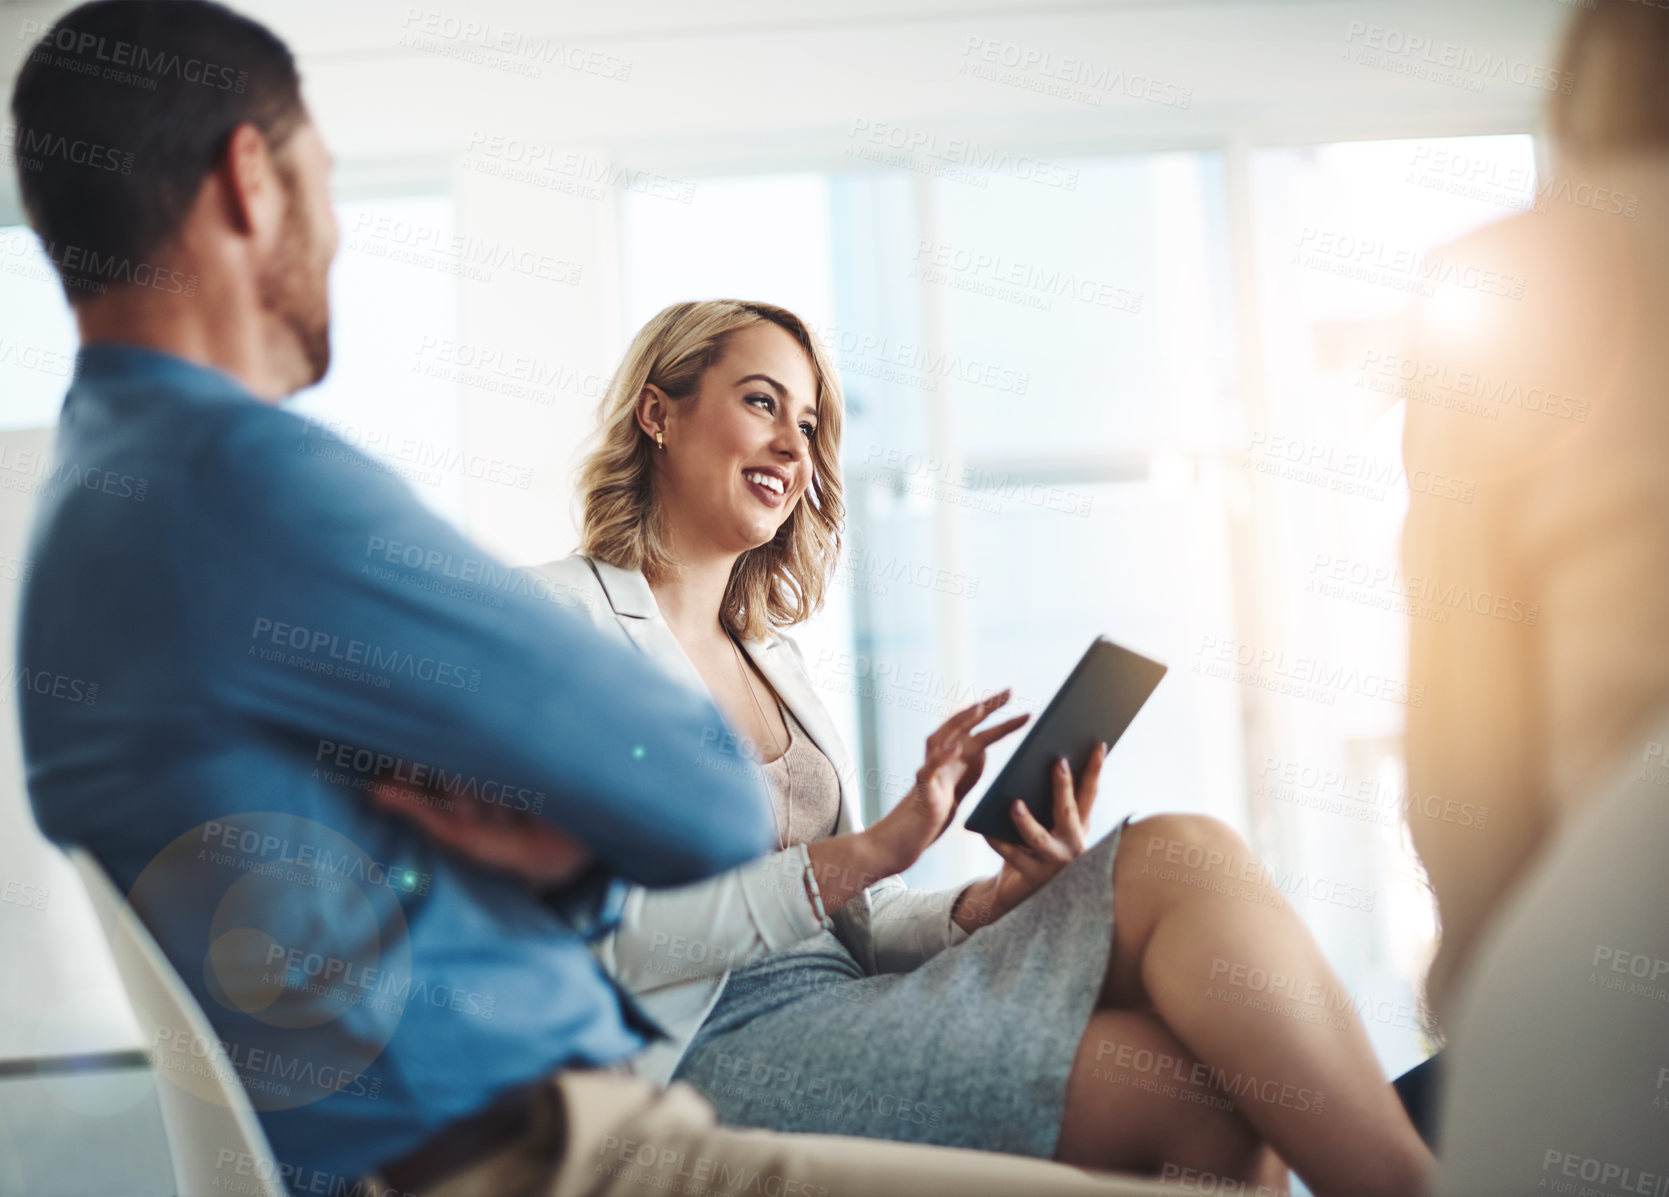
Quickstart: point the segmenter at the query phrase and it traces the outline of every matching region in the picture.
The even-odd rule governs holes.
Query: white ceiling
[[[635,167],[682,175],[858,163],[847,154],[855,120],[884,120],[943,136],[965,136],[1002,149],[1055,154],[1244,138],[1256,142],[1513,130],[1531,127],[1545,93],[1503,78],[1479,79],[1476,91],[1347,60],[1373,26],[1513,62],[1547,66],[1568,6],[1555,0],[1288,0],[1109,0],[1024,3],[964,0],[641,0],[603,5],[553,0],[239,0],[239,7],[273,26],[299,54],[308,98],[349,180],[445,170],[478,136],[511,135],[566,148],[599,149]],[[962,74],[967,46],[993,42],[1079,58],[1097,70],[1147,76],[1192,93],[1187,108],[1113,94],[1097,107]],[[401,43],[427,21],[467,21],[489,30],[487,38],[550,39],[631,67],[625,81],[546,62],[532,79],[501,69],[516,57],[461,38],[439,40],[450,48],[483,51],[489,64],[461,61]],[[43,22],[71,6],[60,3],[0,3],[0,44],[16,45],[24,20]],[[17,54],[3,63],[8,89]]]

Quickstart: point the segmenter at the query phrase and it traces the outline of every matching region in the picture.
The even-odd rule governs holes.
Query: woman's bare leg
[[[1216,1192],[1237,1192],[1249,1197],[1274,1197],[1287,1192],[1286,1167],[1235,1109],[1233,1100],[1208,1085],[1197,1061],[1152,1012],[1098,1010],[1089,1020],[1068,1082],[1065,1111],[1054,1159],[1077,1166],[1152,1175]]]
[[[1226,824],[1196,815],[1163,815],[1133,823],[1123,832],[1114,869],[1115,939],[1101,1004],[1119,1011],[1151,1011],[1200,1068],[1190,1075],[1233,1100],[1237,1112],[1319,1196],[1384,1194],[1405,1197],[1427,1191],[1434,1162],[1381,1071],[1351,1001],[1309,933],[1240,838]],[[1089,1040],[1102,1031],[1094,1019],[1081,1047],[1069,1094],[1097,1093],[1077,1075],[1084,1067],[1107,1066],[1109,1050]],[[1231,1135],[1221,1150],[1236,1151]]]

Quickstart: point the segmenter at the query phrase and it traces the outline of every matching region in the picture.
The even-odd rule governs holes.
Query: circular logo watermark
[[[154,857],[130,890],[129,903],[159,935],[188,985],[200,994],[215,1036],[197,1034],[160,1011],[140,1010],[146,1026],[155,1028],[151,1052],[158,1077],[205,1101],[224,1104],[227,1089],[241,1088],[257,1111],[293,1109],[340,1093],[375,1100],[383,1081],[371,1068],[398,1027],[414,984],[402,895],[427,890],[427,880],[405,864],[381,860],[333,828],[297,815],[263,810],[207,821],[176,838]]]

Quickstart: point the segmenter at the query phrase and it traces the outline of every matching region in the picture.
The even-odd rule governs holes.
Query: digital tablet
[[[1106,741],[1110,752],[1164,676],[1168,667],[1118,645],[1103,636],[1096,638],[990,785],[965,822],[968,830],[1007,842],[1021,842],[1009,812],[1012,801],[1021,799],[1044,827],[1052,829],[1054,800],[1051,773],[1056,758],[1066,756],[1075,782],[1080,778],[1097,742]]]

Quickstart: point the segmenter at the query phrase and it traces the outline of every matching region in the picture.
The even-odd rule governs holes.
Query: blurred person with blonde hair
[[[1479,933],[1524,869],[1601,778],[1634,752],[1669,701],[1669,626],[1659,601],[1669,577],[1669,340],[1652,325],[1669,307],[1669,11],[1629,0],[1599,0],[1573,14],[1547,113],[1550,147],[1535,210],[1485,228],[1437,254],[1522,282],[1521,296],[1449,292],[1415,307],[1405,357],[1421,381],[1406,388],[1406,474],[1454,478],[1471,488],[1471,503],[1445,501],[1442,488],[1412,486],[1402,554],[1408,582],[1465,598],[1448,622],[1410,621],[1410,679],[1423,687],[1424,702],[1409,707],[1406,748],[1412,837],[1431,878],[1443,933],[1427,993],[1441,1015]],[[1489,811],[1483,826],[1453,816],[1455,802]]]
[[[1453,608],[1447,622],[1410,621],[1410,680],[1424,695],[1407,720],[1408,823],[1436,899],[1442,934],[1426,996],[1449,1041],[1442,1056],[1438,1192],[1463,1197],[1563,1191],[1662,1193],[1669,1184],[1669,984],[1669,812],[1664,801],[1664,743],[1669,740],[1669,342],[1655,324],[1669,308],[1669,10],[1633,0],[1593,0],[1575,10],[1561,47],[1534,210],[1485,228],[1437,254],[1514,283],[1505,295],[1449,290],[1412,310],[1405,356],[1405,467],[1412,486],[1402,552],[1406,585]],[[1470,502],[1443,501],[1426,479],[1456,479]]]

